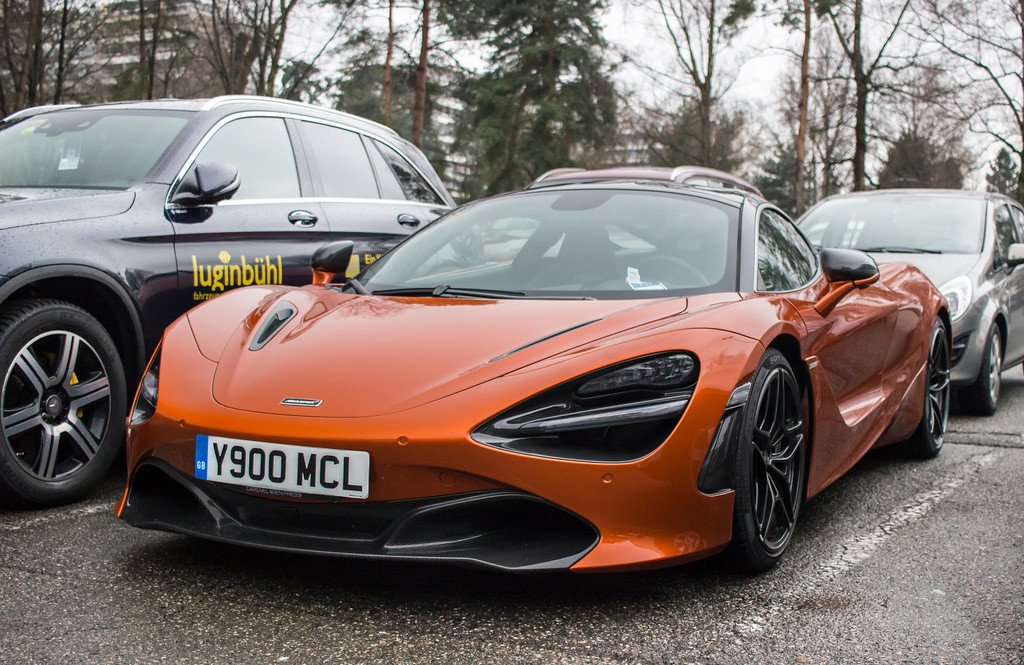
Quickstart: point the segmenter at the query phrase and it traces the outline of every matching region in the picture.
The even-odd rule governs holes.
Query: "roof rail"
[[[298,101],[274,97],[254,95],[224,95],[208,99],[201,109],[205,111],[224,105],[257,101],[273,103],[306,109],[313,108],[326,113],[340,115],[351,121],[361,122],[375,127],[382,132],[398,135],[396,131],[390,127],[369,119],[353,114],[326,107],[313,105]]]
[[[583,168],[567,167],[558,168],[552,169],[544,173],[532,181],[531,185],[536,184],[551,176],[558,174],[558,175],[586,171]]]
[[[62,104],[44,105],[26,108],[15,112],[0,120],[0,125],[4,125],[47,112],[68,108],[76,107],[81,105],[75,103]]]

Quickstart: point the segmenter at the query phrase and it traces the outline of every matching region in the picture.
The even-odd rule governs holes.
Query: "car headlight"
[[[635,359],[594,372],[554,387],[503,412],[475,429],[471,437],[479,443],[531,455],[590,462],[623,462],[639,459],[661,445],[678,422],[692,396],[698,373],[697,359],[690,353],[676,352]]]
[[[158,346],[141,380],[129,421],[130,425],[138,425],[150,419],[155,413],[158,398],[159,368],[161,352],[161,347]]]
[[[939,290],[946,299],[950,309],[951,320],[955,321],[964,315],[970,307],[972,298],[972,285],[970,279],[965,276],[958,276],[941,286]]]

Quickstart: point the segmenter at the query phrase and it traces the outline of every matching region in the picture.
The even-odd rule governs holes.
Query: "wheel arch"
[[[0,306],[14,300],[38,298],[55,298],[77,305],[95,317],[112,337],[119,351],[129,385],[134,382],[145,363],[145,345],[141,318],[133,300],[123,286],[113,277],[98,269],[86,266],[64,265],[52,265],[38,268],[18,274],[0,286]]]

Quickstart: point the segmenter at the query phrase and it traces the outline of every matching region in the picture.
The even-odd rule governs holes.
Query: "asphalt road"
[[[544,575],[523,577],[427,566],[372,564],[247,550],[127,527],[112,515],[124,478],[115,474],[95,497],[74,506],[31,512],[0,511],[0,664],[173,663],[235,664],[480,663],[819,664],[1022,664],[1024,658],[1024,374],[1019,367],[1007,372],[1000,412],[993,418],[953,417],[946,447],[936,461],[912,461],[887,452],[872,454],[841,480],[806,505],[798,534],[779,568],[757,577],[735,575],[716,559],[663,571],[605,576]]]

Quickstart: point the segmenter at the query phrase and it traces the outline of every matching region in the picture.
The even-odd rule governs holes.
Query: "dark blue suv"
[[[136,381],[165,326],[194,304],[243,285],[308,283],[310,254],[329,241],[348,239],[356,243],[349,274],[355,274],[407,235],[453,207],[453,200],[423,154],[388,128],[353,116],[288,101],[235,95],[208,100],[177,100],[27,109],[0,121],[0,427],[0,503],[25,506],[58,504],[81,497],[104,476],[122,446],[126,408]]]

